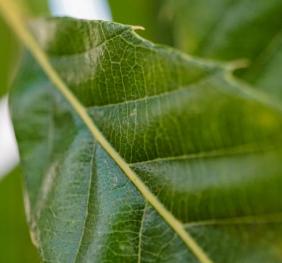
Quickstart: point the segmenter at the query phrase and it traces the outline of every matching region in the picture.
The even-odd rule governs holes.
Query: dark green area
[[[136,172],[164,206],[180,221],[202,249],[216,263],[282,263],[281,241],[282,204],[280,200],[282,180],[282,107],[264,94],[242,84],[232,77],[232,72],[221,63],[205,61],[191,57],[172,49],[157,45],[138,36],[132,27],[109,22],[85,21],[66,18],[52,18],[37,21],[33,27],[35,35],[45,33],[45,37],[40,39],[40,44],[54,68],[66,85],[86,108],[91,118],[109,142]],[[30,54],[26,53],[11,94],[11,109],[19,146],[30,207],[29,215],[34,221],[34,234],[40,242],[41,256],[48,262],[100,262],[127,263],[135,262],[200,263],[190,250],[150,205],[113,160],[93,138],[78,114],[56,89]]]
[[[124,24],[144,26],[145,30],[144,32],[140,31],[139,34],[147,38],[152,41],[166,44],[173,45],[173,25],[172,21],[164,19],[168,14],[164,11],[162,14],[160,11],[163,7],[163,0],[133,0],[123,0],[119,1],[113,0],[109,0],[112,12],[114,22],[119,22]]]
[[[149,37],[156,42],[172,45],[177,48],[187,53],[198,57],[230,62],[236,60],[247,59],[248,63],[246,69],[238,70],[237,76],[248,82],[258,89],[272,95],[273,99],[282,99],[281,77],[282,61],[282,25],[281,21],[282,13],[282,0],[269,0],[271,1],[259,0],[255,1],[251,0],[161,0],[155,8],[151,7],[153,1],[138,1],[122,0],[118,1],[112,0],[112,7],[115,20],[119,19],[123,22],[133,21],[138,15],[142,15],[141,24],[145,24],[149,33]],[[145,15],[143,10],[148,9],[151,15]],[[163,35],[167,36],[171,36],[170,41],[162,37]],[[138,6],[142,4],[143,9]],[[154,35],[153,39],[150,35]]]
[[[0,262],[7,263],[40,263],[36,250],[31,243],[24,212],[23,202],[22,179],[19,169],[18,168],[2,179],[0,182],[0,248]]]

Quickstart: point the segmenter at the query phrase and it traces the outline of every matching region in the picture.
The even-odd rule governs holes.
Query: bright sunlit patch
[[[111,20],[111,16],[109,8],[106,0],[53,0],[49,0],[50,4],[50,9],[52,10],[52,14],[56,16],[69,16],[77,18],[90,19],[92,19]]]

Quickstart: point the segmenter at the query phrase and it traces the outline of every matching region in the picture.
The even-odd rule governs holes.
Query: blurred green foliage
[[[10,174],[0,181],[0,245],[1,249],[0,256],[0,263],[35,263],[39,262],[39,258],[35,249],[31,243],[25,218],[23,204],[22,183],[21,174],[18,168]]]
[[[18,47],[14,38],[12,34],[6,26],[2,19],[0,17],[0,46],[1,44],[0,53],[0,73],[1,71],[0,78],[0,97],[4,95],[7,91],[7,90],[9,79],[10,72],[14,61],[16,56],[19,54]]]
[[[37,16],[41,15],[45,15],[49,14],[48,0],[22,0],[27,6],[28,9],[31,14]]]
[[[0,16],[0,46],[1,44],[0,53],[0,97],[6,94],[8,89],[10,80],[17,58],[20,54],[20,47],[16,39],[13,34],[3,21]],[[22,5],[24,5],[28,13],[35,16],[48,14],[48,0],[21,0]]]
[[[173,25],[170,20],[163,17],[167,15],[164,6],[164,0],[133,0],[123,0],[119,1],[115,0],[109,0],[110,5],[112,12],[114,22],[119,22],[124,24],[137,25],[143,26],[146,30],[142,32],[140,31],[137,33],[148,39],[155,42],[159,42],[164,44],[173,45]]]

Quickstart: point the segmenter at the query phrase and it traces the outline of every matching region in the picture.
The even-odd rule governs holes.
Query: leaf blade
[[[76,111],[97,141],[113,159],[119,166],[144,197],[156,210],[163,218],[168,223],[191,250],[199,260],[201,263],[212,263],[212,262],[205,253],[184,228],[182,224],[167,210],[151,192],[124,160],[105,138],[96,126],[81,103],[72,94],[48,61],[48,59],[37,44],[35,40],[23,27],[20,19],[20,15],[15,14],[15,9],[13,5],[9,6],[2,2],[2,11],[7,20],[23,42],[40,64],[54,84]]]
[[[194,197],[195,207],[205,210],[206,206],[204,202],[199,207],[199,199],[195,197],[192,191],[199,191],[201,194],[201,187],[211,188],[211,192],[208,196],[207,200],[209,204],[213,202],[211,197],[215,195],[214,187],[211,182],[202,181],[199,188],[192,174],[186,172],[193,168],[196,175],[208,178],[215,178],[221,174],[226,173],[227,160],[217,160],[216,165],[205,162],[206,172],[199,170],[195,170],[190,163],[174,163],[158,165],[158,169],[154,169],[153,165],[137,167],[139,175],[166,206],[182,221],[188,214],[188,222],[191,214],[199,220],[203,217],[213,217],[226,216],[235,213],[242,213],[242,208],[244,208],[244,213],[248,213],[252,211],[248,206],[240,204],[244,197],[239,196],[240,198],[236,203],[236,192],[238,185],[243,186],[245,191],[251,188],[250,196],[252,201],[261,191],[261,186],[265,185],[264,182],[257,182],[255,187],[251,187],[244,181],[244,177],[249,178],[252,182],[252,178],[265,179],[263,175],[267,172],[271,174],[272,178],[269,182],[271,186],[276,185],[281,185],[279,177],[281,167],[277,163],[279,156],[275,148],[271,156],[266,158],[263,151],[259,151],[260,146],[263,150],[270,142],[272,146],[275,140],[279,151],[280,143],[280,137],[281,113],[280,108],[272,107],[258,96],[252,97],[247,90],[232,85],[222,77],[221,67],[215,65],[205,64],[181,55],[174,51],[164,48],[159,47],[142,40],[130,32],[125,31],[116,38],[113,38],[109,36],[124,27],[120,25],[102,22],[90,22],[86,23],[82,21],[54,19],[56,20],[47,21],[47,29],[49,23],[61,24],[57,27],[60,31],[64,22],[66,27],[73,28],[77,26],[89,29],[85,31],[81,30],[82,34],[92,29],[95,33],[94,47],[90,47],[96,51],[95,46],[101,47],[100,37],[107,33],[107,38],[112,39],[103,46],[106,52],[112,44],[116,47],[112,55],[122,53],[121,50],[126,50],[127,56],[131,57],[132,51],[136,52],[136,48],[140,48],[144,51],[143,56],[143,62],[148,68],[148,64],[144,58],[150,58],[149,65],[160,65],[159,61],[161,57],[161,69],[165,72],[174,72],[175,68],[182,72],[187,74],[190,78],[184,78],[174,86],[164,85],[162,81],[155,86],[160,89],[147,89],[148,101],[145,100],[144,95],[141,91],[146,85],[139,85],[139,93],[132,93],[129,98],[126,92],[122,88],[116,97],[109,94],[109,98],[101,96],[100,101],[96,101],[94,107],[89,106],[87,113],[95,117],[100,128],[123,157],[129,162],[130,159],[126,145],[138,145],[139,154],[130,160],[148,160],[155,156],[167,157],[173,155],[178,157],[182,150],[189,153],[199,151],[208,150],[230,145],[236,146],[242,146],[244,142],[253,142],[258,148],[259,154],[252,154],[249,159],[244,155],[240,158],[229,160],[234,165],[241,165],[242,173],[239,177],[235,170],[232,175],[233,180],[226,188],[226,177],[217,178],[217,182],[220,182],[222,187],[217,196],[219,200],[226,196],[229,203],[233,202],[236,205],[234,211],[227,211],[224,205],[225,210],[220,210],[220,206],[213,211],[203,213],[190,206],[188,200]],[[41,216],[35,218],[38,224],[38,228],[42,231],[41,238],[44,242],[41,246],[44,250],[45,259],[52,260],[62,260],[73,259],[73,254],[69,254],[81,239],[77,240],[77,231],[87,235],[82,240],[83,245],[79,255],[75,254],[79,261],[90,259],[99,252],[93,250],[97,241],[92,235],[94,220],[93,215],[100,215],[106,212],[115,214],[118,213],[121,219],[117,225],[113,219],[112,224],[106,224],[105,228],[113,226],[112,232],[108,230],[109,236],[115,234],[122,240],[118,233],[122,221],[129,222],[125,219],[129,217],[140,219],[138,218],[145,212],[142,209],[143,205],[137,197],[130,184],[124,189],[123,185],[127,185],[125,181],[116,175],[122,176],[121,171],[114,164],[112,159],[101,148],[97,147],[95,168],[93,172],[89,164],[89,148],[95,143],[89,135],[79,120],[73,120],[67,115],[61,114],[65,112],[73,111],[65,105],[57,94],[52,93],[46,96],[50,92],[49,85],[46,88],[47,78],[40,73],[36,76],[35,84],[32,79],[31,82],[25,84],[20,79],[16,86],[23,87],[17,90],[13,95],[14,100],[21,98],[21,103],[12,102],[14,110],[14,119],[18,136],[21,142],[21,151],[25,153],[21,156],[28,157],[26,153],[30,148],[37,149],[33,146],[25,146],[24,141],[30,137],[26,135],[22,135],[29,131],[30,133],[30,127],[25,127],[20,120],[24,116],[16,116],[15,112],[20,112],[17,108],[19,104],[24,115],[30,112],[32,116],[39,116],[42,112],[44,117],[51,109],[55,109],[55,118],[57,126],[60,120],[65,124],[69,122],[72,124],[63,129],[60,125],[54,128],[60,139],[54,140],[58,143],[66,137],[71,137],[71,146],[66,147],[62,153],[54,145],[56,155],[65,154],[67,155],[60,165],[60,169],[56,172],[57,176],[56,183],[51,185],[56,188],[52,190],[51,195],[53,201],[49,203],[47,198],[47,208],[43,208]],[[102,207],[96,207],[101,213],[95,213],[95,207],[91,207],[90,213],[92,217],[87,224],[87,228],[84,227],[85,221],[85,204],[89,203],[88,199],[89,195],[84,193],[73,187],[79,183],[89,185],[89,176],[85,178],[88,174],[94,175],[98,181],[92,184],[93,190],[90,192],[94,195],[95,189],[107,189],[106,194],[111,193],[111,200],[104,196],[104,202]],[[65,80],[70,82],[74,81],[67,70],[69,68],[61,66],[70,64],[70,49],[66,57],[65,53],[58,61],[60,54],[55,52],[61,49],[64,42],[60,40],[60,35],[58,35],[59,40],[55,38],[55,49],[52,41],[48,40],[49,45],[45,46],[52,58],[52,62],[56,69]],[[136,138],[129,133],[134,130],[134,124],[138,123],[142,123],[142,129],[135,129],[143,134],[147,134],[147,140],[153,143],[157,135],[147,133],[146,130],[156,130],[149,125],[156,123],[158,129],[158,125],[166,127],[166,131],[174,131],[169,135],[170,140],[163,139],[156,145],[161,146],[167,146],[160,152],[154,145],[149,143],[143,148],[140,138],[144,139],[144,136],[140,136],[136,132]],[[177,166],[181,166],[177,170],[181,180],[175,184],[176,193],[170,192],[171,188],[165,191],[167,195],[163,196],[157,188],[164,186],[171,186],[171,184],[160,182],[149,183],[146,173],[155,178],[164,179],[166,183],[168,177],[176,173],[171,171]],[[145,228],[148,232],[148,220],[152,226],[156,226],[151,222],[157,222],[160,224],[159,228],[166,230],[157,232],[167,232],[167,226],[155,214],[152,208],[145,213]],[[276,188],[273,194],[266,203],[258,205],[252,203],[251,206],[257,212],[259,208],[264,209],[269,213],[271,209],[280,209],[279,202],[274,204],[273,199],[278,193]],[[206,79],[199,85],[185,87],[184,85],[195,81],[195,76],[200,77],[208,75],[203,73],[211,72],[215,73],[210,78]],[[50,123],[40,123],[40,118],[34,118],[33,126],[42,131],[42,137],[46,136],[45,132]],[[58,253],[52,253],[52,251],[57,249],[61,250],[63,243],[62,239],[67,233],[69,238],[73,242],[71,246],[64,247],[62,254]],[[178,206],[174,208],[168,202],[172,194],[177,194],[181,197],[188,196],[185,200],[185,205],[181,206],[181,198],[173,198],[174,202]],[[115,210],[121,207],[124,208],[121,203],[131,202],[130,207],[125,211],[133,213],[122,217],[122,213]],[[69,220],[75,218],[82,225],[82,229],[76,229],[70,220],[64,225],[60,217],[65,217]],[[117,137],[127,143],[120,143],[120,141],[115,141],[115,136],[111,136],[111,132],[115,134],[115,127],[123,127]],[[25,80],[29,74],[34,74],[34,69],[28,67],[19,78]],[[185,125],[181,126],[182,118],[189,121],[191,127],[197,127],[196,134]],[[239,127],[244,127],[247,131],[232,128],[224,127],[227,123],[238,123]],[[103,54],[104,64],[100,61],[100,65],[106,65],[110,62],[115,62],[112,56],[110,60]],[[123,195],[123,198],[117,198],[118,206],[115,201],[114,189],[120,189],[119,194]],[[30,100],[30,96],[32,101],[46,101],[47,105],[37,105],[31,105]],[[255,163],[262,163],[260,169],[262,174],[255,174],[259,171],[253,171]],[[75,230],[75,233],[64,232],[62,236],[57,228],[59,225],[61,229]],[[69,207],[71,203],[68,198],[75,202],[78,211],[73,211]],[[206,127],[207,130],[216,131],[205,136],[205,133],[201,133],[201,127]],[[178,136],[174,136],[175,128],[179,125],[180,131],[185,131],[183,134],[180,132]],[[194,258],[189,258],[189,254],[185,254],[179,262],[189,259],[196,262]],[[90,102],[87,97],[80,94],[80,99],[86,104]],[[210,112],[214,113],[204,118],[206,126],[201,126],[201,119]],[[189,145],[189,141],[203,142],[201,146],[193,145]],[[74,136],[74,140],[70,135],[70,130],[74,130],[78,133],[78,137]],[[174,121],[175,125],[168,125],[167,122],[171,123],[170,115],[176,116]],[[43,153],[41,148],[39,151],[32,154],[33,158]],[[45,225],[49,221],[49,228],[52,227],[53,231],[48,233]],[[85,203],[80,199],[75,198],[78,193],[84,197]],[[165,239],[172,240],[170,231],[165,235]],[[152,239],[161,247],[162,239]],[[78,174],[84,175],[81,182],[76,180]],[[115,242],[113,247],[122,254],[122,247],[119,249]],[[29,188],[31,193],[35,192],[36,187],[31,185]],[[147,245],[149,241],[142,245],[147,247],[142,252],[150,251]],[[70,85],[74,93],[77,92],[76,85]],[[146,255],[144,261],[152,259],[152,255]],[[43,138],[35,138],[35,146]],[[27,167],[30,163],[27,157],[24,162]],[[33,61],[25,62],[30,66],[35,64]],[[157,119],[162,113],[167,118]],[[195,169],[201,169],[200,163],[197,163]],[[83,221],[76,217],[81,216],[80,212],[83,213]],[[37,173],[43,174],[42,167],[40,167]],[[105,208],[108,204],[113,211],[109,211]],[[81,54],[77,56],[72,57],[72,61],[79,58]],[[37,87],[39,81],[45,89]],[[49,160],[47,155],[47,167],[49,162],[53,163],[53,160]],[[57,248],[53,245],[57,242],[61,245]],[[100,261],[106,260],[106,258],[100,255]],[[211,139],[215,141],[215,144],[208,144]],[[149,103],[150,107],[144,107],[145,102]],[[170,249],[169,254],[177,258]],[[144,126],[144,120],[151,121]],[[37,200],[38,192],[32,199]],[[146,113],[151,118],[144,119]],[[193,189],[189,188],[189,184],[197,188]],[[178,103],[169,103],[168,99]],[[172,177],[172,183],[178,177]],[[232,191],[227,191],[228,187],[232,187]],[[108,105],[110,100],[114,100],[112,104]],[[110,220],[109,213],[105,219]],[[61,208],[61,201],[64,205],[64,209]],[[54,141],[51,134],[49,140]],[[98,202],[94,199],[91,199],[95,204]],[[212,253],[209,248],[205,247],[205,249]],[[228,262],[228,255],[224,255],[227,257],[225,262]],[[117,78],[119,74],[112,74]],[[222,134],[218,138],[219,130]],[[179,206],[181,213],[177,213]],[[134,225],[134,232],[138,225]],[[122,244],[129,250],[129,246]],[[211,101],[216,101],[216,104],[212,104]],[[95,187],[100,181],[100,185],[96,188]],[[128,194],[131,198],[125,199]],[[132,225],[134,220],[127,224]],[[96,77],[99,72],[95,70]],[[214,258],[219,257],[213,253]],[[241,256],[247,258],[242,252]],[[121,257],[127,258],[123,253]],[[59,63],[62,58],[64,63]],[[174,147],[169,147],[172,142]],[[268,207],[271,202],[273,207]],[[131,256],[136,255],[131,251]],[[63,143],[69,145],[69,141]],[[31,180],[30,176],[28,176],[27,180]],[[158,109],[161,104],[162,110]],[[184,210],[189,207],[188,212]],[[176,248],[174,242],[172,247]],[[236,139],[237,134],[241,135]],[[87,69],[83,69],[87,74]],[[70,75],[70,79],[65,77]],[[224,112],[229,113],[224,116]],[[222,142],[221,138],[226,138]],[[84,159],[79,157],[84,155]],[[52,181],[47,178],[47,182]],[[81,189],[86,189],[84,185]],[[183,189],[185,189],[185,193],[183,195]],[[56,234],[61,236],[56,238]],[[142,106],[138,107],[139,102]],[[111,116],[112,112],[116,115]],[[125,235],[124,228],[122,233]],[[45,95],[41,97],[40,93]],[[138,101],[137,97],[142,99]],[[112,261],[114,257],[109,257],[111,259]],[[134,211],[138,216],[133,214]],[[201,243],[205,244],[202,239]],[[184,86],[182,89],[178,87]],[[172,112],[175,114],[167,114]],[[112,124],[113,128],[109,128]],[[261,169],[265,166],[265,170]],[[190,177],[191,181],[187,181]],[[48,210],[52,207],[52,211]],[[86,233],[83,229],[87,229]],[[152,228],[150,231],[152,236]],[[157,246],[153,246],[155,250]],[[171,262],[175,262],[170,258]],[[110,69],[110,66],[105,67]],[[164,78],[165,82],[168,79]],[[175,151],[174,146],[178,151]],[[132,259],[128,258],[129,262]],[[67,192],[70,191],[71,195]],[[136,116],[138,121],[136,122]],[[189,137],[183,137],[184,135]],[[179,142],[182,142],[182,146]],[[105,161],[107,165],[104,165]],[[184,182],[186,183],[184,188]]]

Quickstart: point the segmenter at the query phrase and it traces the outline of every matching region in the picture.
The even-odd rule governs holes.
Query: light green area
[[[47,15],[51,12],[49,10],[49,6],[48,4],[49,0],[19,0],[22,1],[24,5],[26,5],[30,14],[34,16],[40,16]]]
[[[282,225],[282,204],[280,200],[282,180],[282,132],[282,108],[265,94],[238,83],[223,64],[207,62],[187,56],[172,49],[156,45],[139,37],[131,27],[108,22],[86,21],[63,18],[44,19],[33,24],[34,34],[61,78],[85,107],[96,124],[110,143],[130,165],[160,201],[187,229],[207,255],[216,263],[281,263]],[[53,86],[31,56],[26,54],[14,85],[11,97],[12,114],[19,146],[30,207],[29,216],[33,224],[34,237],[39,245],[42,258],[47,262],[171,262],[198,262],[189,249],[139,193],[127,177],[90,134],[78,115]]]

